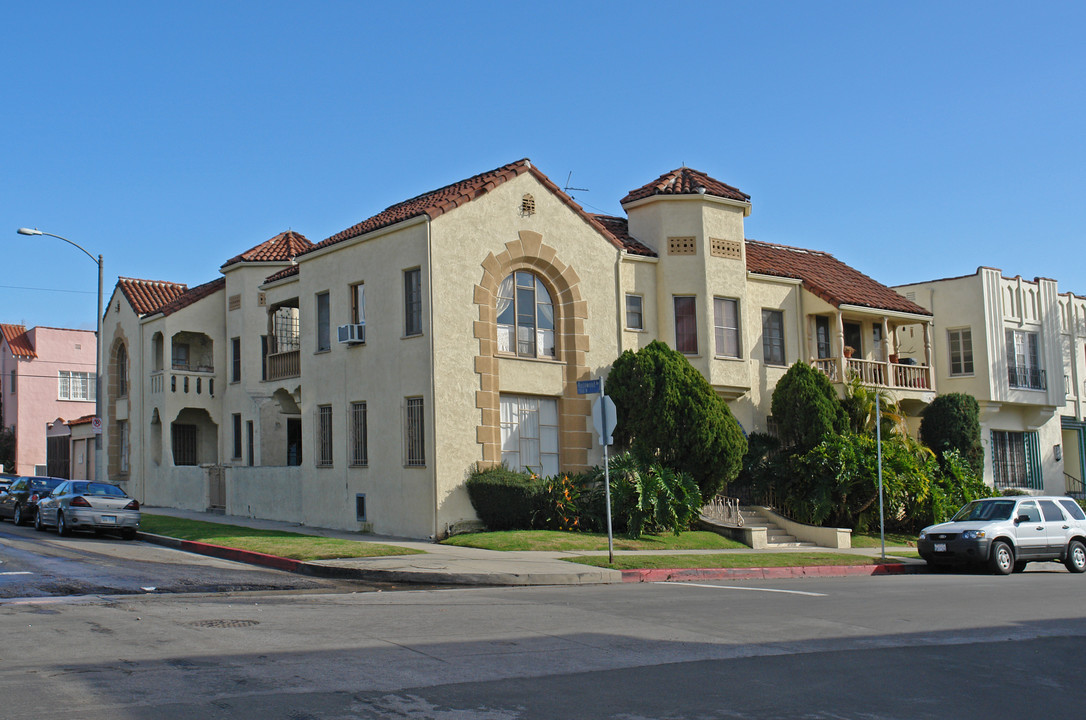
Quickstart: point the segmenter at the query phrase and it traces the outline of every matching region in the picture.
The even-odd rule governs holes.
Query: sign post
[[[605,474],[605,496],[608,542],[609,564],[613,564],[613,540],[609,472],[608,446],[613,444],[612,433],[616,425],[617,415],[614,403],[608,395],[603,394],[604,388],[602,379],[578,382],[578,391],[582,392],[582,382],[587,392],[601,393],[592,404],[592,421],[603,450]]]

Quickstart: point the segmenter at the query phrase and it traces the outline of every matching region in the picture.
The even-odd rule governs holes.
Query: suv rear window
[[[1074,518],[1080,520],[1086,520],[1086,513],[1084,513],[1082,508],[1073,500],[1068,498],[1069,499],[1061,499],[1059,502],[1068,514]]]

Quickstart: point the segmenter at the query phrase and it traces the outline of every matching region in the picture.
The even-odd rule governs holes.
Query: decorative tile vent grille
[[[521,215],[527,217],[535,214],[536,210],[535,200],[532,194],[525,194],[522,199],[521,206]]]
[[[232,311],[240,309],[241,305],[241,294],[236,294],[229,296],[228,301],[228,309]]]
[[[696,237],[668,237],[668,253],[671,255],[692,255],[696,254]]]
[[[738,241],[718,238],[710,238],[710,248],[712,256],[719,257],[727,259],[742,260],[742,243]]]

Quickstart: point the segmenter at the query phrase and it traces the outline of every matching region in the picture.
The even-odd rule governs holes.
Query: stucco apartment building
[[[2,396],[3,427],[14,432],[16,440],[15,467],[4,469],[11,474],[44,475],[49,471],[50,437],[59,438],[51,441],[54,455],[71,457],[70,437],[61,440],[65,432],[48,433],[47,427],[60,419],[59,428],[67,421],[93,414],[95,405],[95,333],[91,331],[43,327],[26,328],[15,324],[0,324],[0,392]],[[93,469],[93,440],[89,447],[79,446],[84,458],[84,466]]]
[[[660,339],[684,353],[728,402],[746,431],[768,430],[771,391],[791,363],[804,359],[827,374],[842,392],[850,373],[894,391],[906,409],[915,413],[935,397],[931,312],[823,252],[746,240],[743,221],[751,211],[750,196],[697,170],[681,167],[631,191],[621,202],[626,218],[587,213],[527,160],[521,160],[404,201],[318,243],[286,231],[224,262],[220,278],[199,287],[121,277],[109,303],[102,328],[109,370],[104,374],[109,475],[146,503],[198,509],[221,507],[229,513],[417,537],[439,537],[476,522],[463,482],[472,466],[504,462],[547,474],[584,469],[603,460],[591,430],[590,398],[578,395],[576,381],[603,376],[619,353]]]
[[[936,337],[941,346],[935,365],[940,392],[961,392],[975,396],[980,403],[982,439],[985,451],[985,481],[998,489],[1016,488],[1052,494],[1072,493],[1081,497],[1086,469],[1086,299],[1070,293],[1059,294],[1055,279],[1005,277],[999,269],[980,267],[975,274],[901,286],[895,289],[933,312]]]

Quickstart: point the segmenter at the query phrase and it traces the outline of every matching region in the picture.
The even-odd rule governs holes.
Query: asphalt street
[[[1005,578],[973,573],[743,582],[655,583],[569,587],[487,588],[366,593],[239,593],[228,595],[159,594],[0,600],[0,625],[7,631],[1,651],[0,696],[21,698],[13,718],[261,718],[309,719],[382,718],[612,718],[619,720],[737,718],[832,718],[837,719],[1078,717],[1085,700],[1081,655],[1086,625],[1085,580],[1053,564]]]

